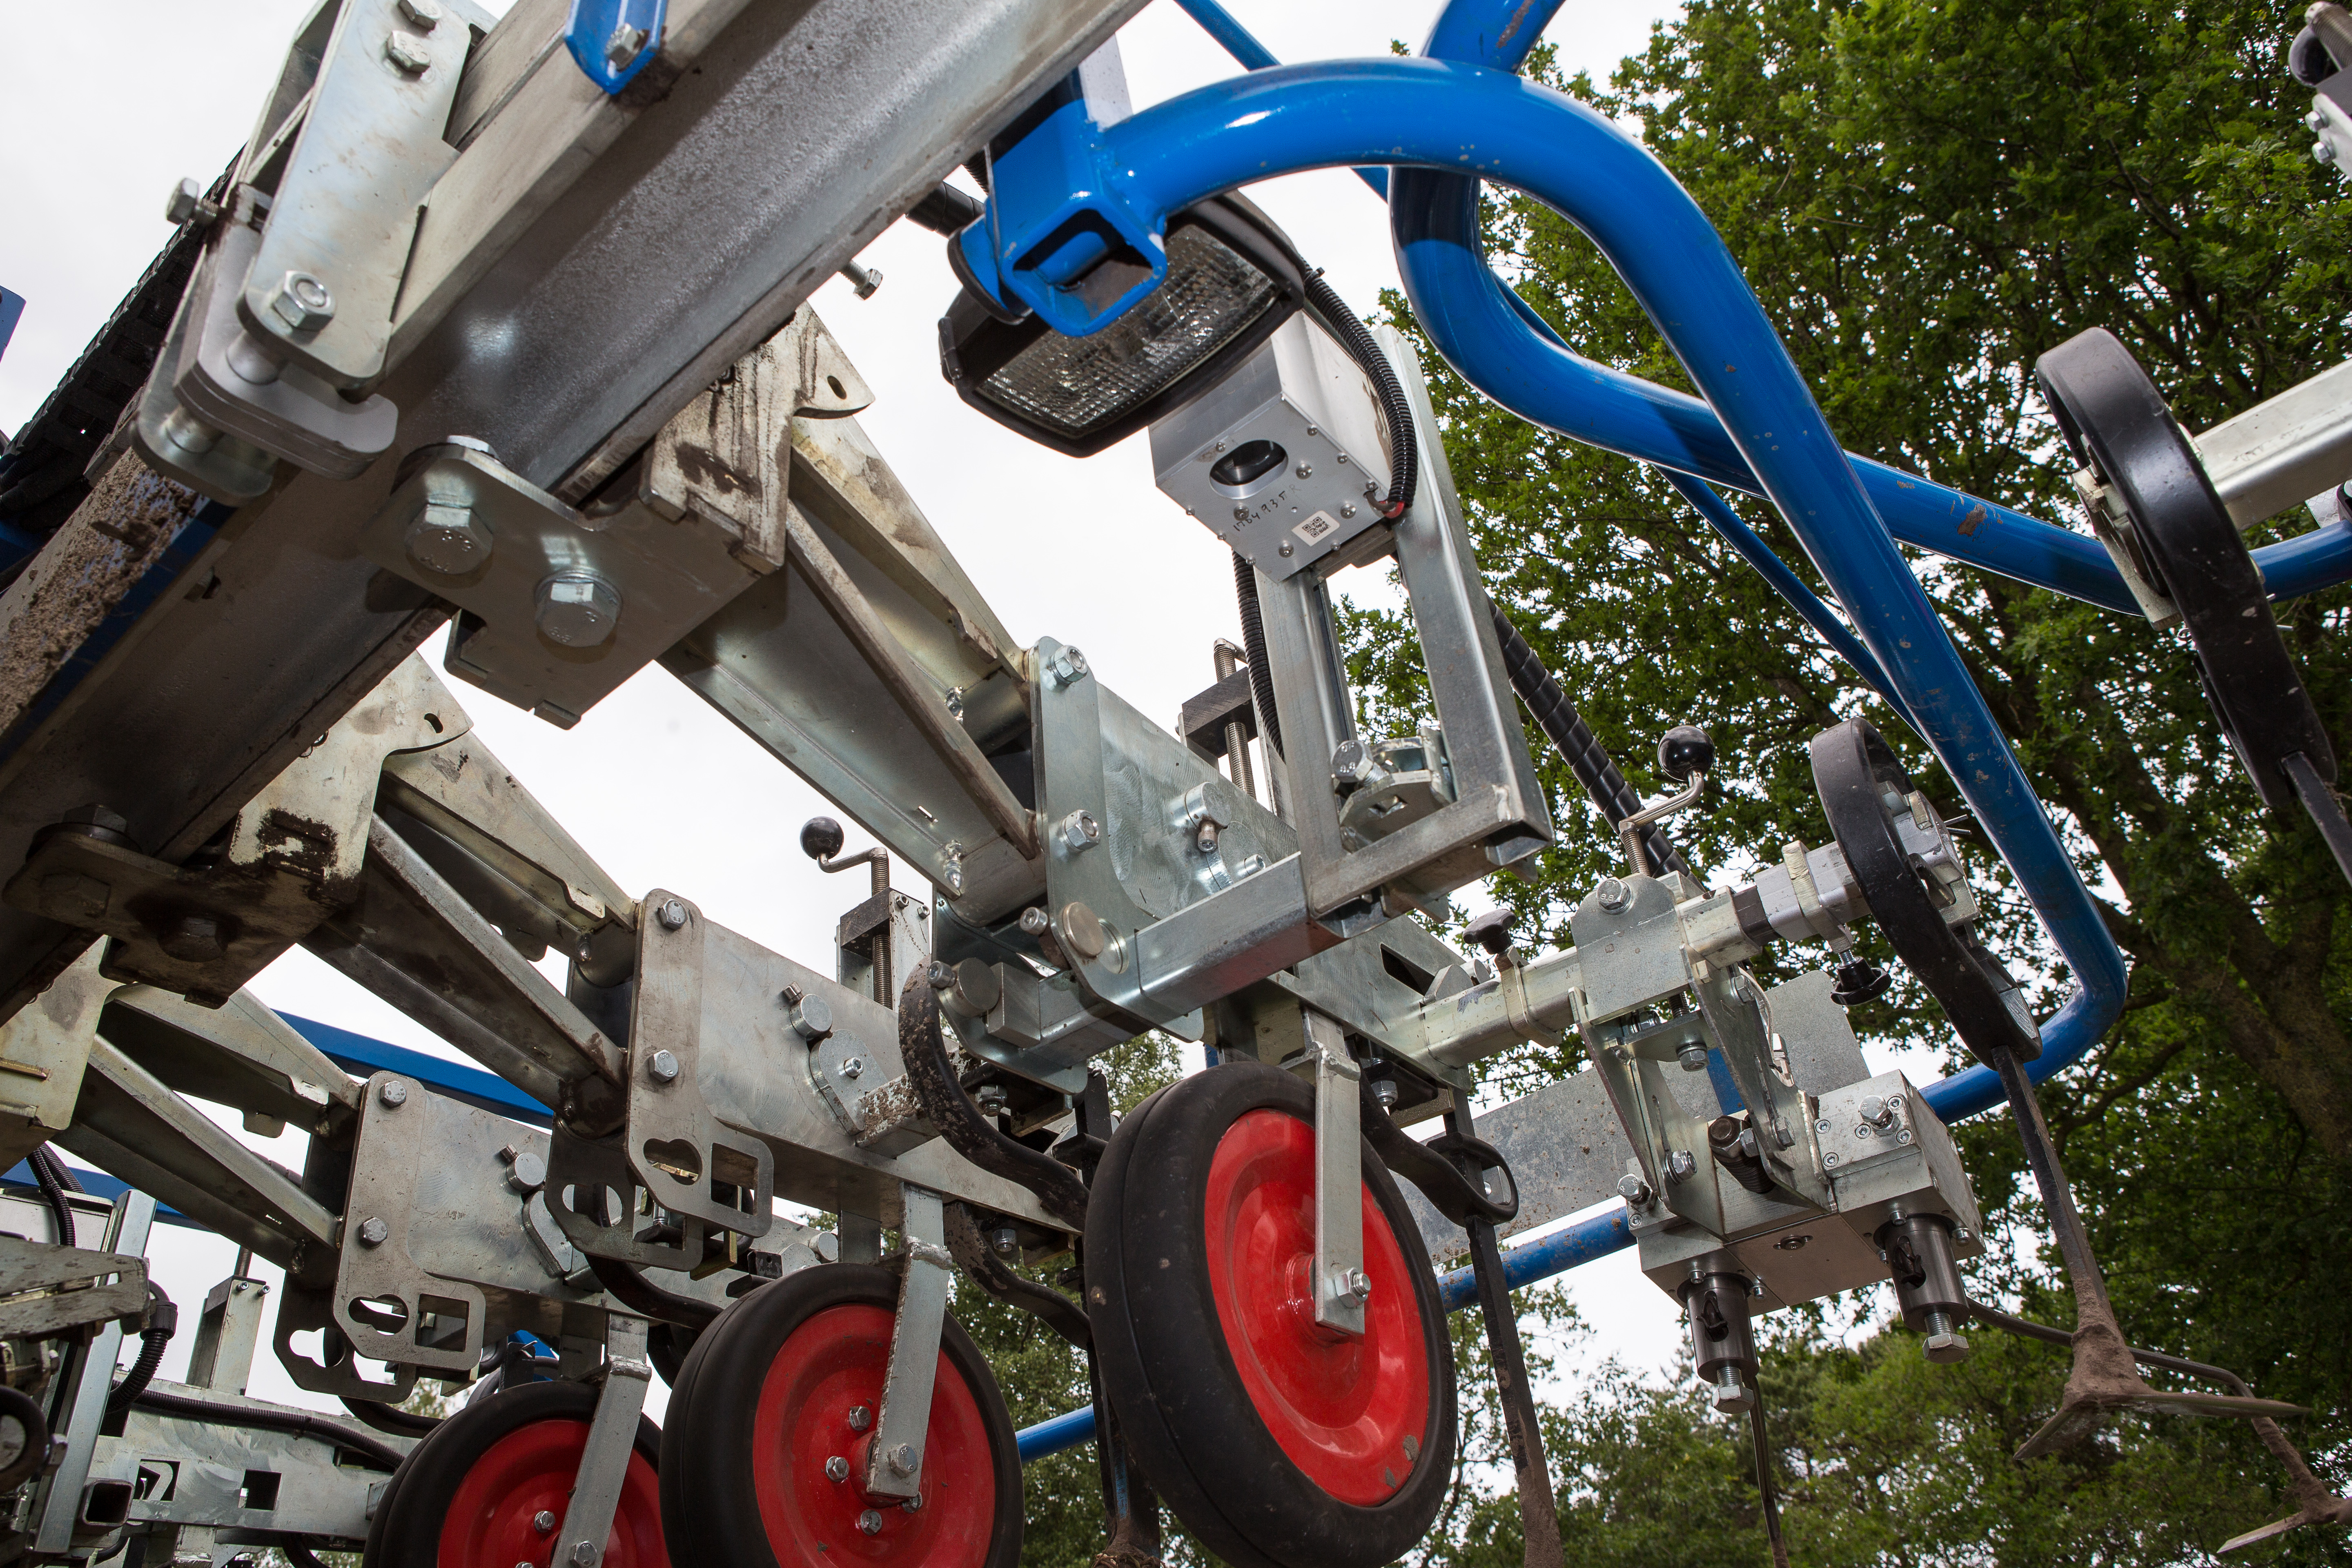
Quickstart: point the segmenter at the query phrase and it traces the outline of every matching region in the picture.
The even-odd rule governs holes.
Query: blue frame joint
[[[564,35],[566,47],[583,73],[604,93],[618,94],[659,52],[667,0],[573,0]]]
[[[1166,249],[1157,224],[1146,219],[1111,189],[1098,129],[1083,97],[1074,91],[1013,143],[991,155],[987,237],[995,253],[985,268],[974,266],[973,277],[999,281],[998,300],[1027,306],[1051,329],[1069,337],[1084,337],[1104,329],[1160,286],[1166,275]],[[975,260],[967,239],[965,259]]]

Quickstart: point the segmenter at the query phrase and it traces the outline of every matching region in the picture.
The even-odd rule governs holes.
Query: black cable
[[[381,1402],[366,1401],[342,1396],[341,1402],[350,1414],[367,1426],[390,1436],[418,1438],[427,1435],[440,1425],[442,1418],[408,1412]]]
[[[906,216],[913,222],[941,235],[954,236],[982,214],[984,207],[980,201],[948,183],[942,181],[935,189],[918,201]]]
[[[1640,811],[1643,804],[1582,718],[1501,608],[1489,603],[1510,682],[1538,723],[1562,755],[1612,827]],[[1652,864],[1691,876],[1689,864],[1657,824],[1643,826],[1643,847]]]
[[[177,1308],[162,1288],[151,1279],[147,1287],[152,1301],[148,1325],[141,1331],[142,1350],[122,1380],[114,1385],[107,1399],[106,1416],[110,1419],[119,1415],[137,1401],[152,1381],[176,1330]]]
[[[589,1254],[589,1263],[602,1286],[625,1306],[653,1320],[698,1331],[713,1322],[721,1310],[698,1299],[675,1294],[651,1283],[634,1265]]]
[[[26,1162],[51,1211],[59,1245],[70,1247],[78,1245],[77,1232],[68,1194],[69,1188],[78,1185],[47,1144],[33,1150]]]
[[[1244,652],[1248,666],[1259,731],[1277,758],[1285,753],[1266,649],[1255,567],[1236,551],[1234,556],[1234,581]]]
[[[1388,496],[1374,505],[1381,517],[1394,521],[1411,508],[1417,487],[1419,467],[1416,431],[1410,405],[1394,370],[1377,341],[1318,271],[1308,272],[1306,287],[1307,302],[1373,382],[1386,416],[1392,450]]]
[[[370,1436],[313,1415],[217,1403],[152,1389],[142,1390],[134,1402],[138,1406],[166,1414],[209,1421],[224,1426],[290,1432],[329,1442],[386,1470],[397,1469],[404,1458],[401,1452]]]

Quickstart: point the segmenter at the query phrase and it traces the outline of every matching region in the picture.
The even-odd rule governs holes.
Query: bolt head
[[[396,1109],[404,1103],[408,1096],[408,1087],[404,1081],[397,1079],[388,1079],[380,1086],[378,1096],[380,1101],[384,1107]]]
[[[1631,891],[1622,881],[1613,877],[1607,877],[1601,881],[1596,890],[1596,898],[1601,909],[1612,912],[1623,910],[1631,900]]]
[[[1641,1175],[1629,1173],[1620,1179],[1617,1189],[1623,1199],[1633,1207],[1647,1207],[1654,1195],[1649,1184]]]
[[[404,542],[408,558],[421,569],[440,575],[455,577],[469,574],[488,561],[494,546],[490,531],[468,505],[427,501],[409,526]]]
[[[1202,826],[1195,837],[1195,847],[1203,855],[1213,855],[1218,851],[1221,831],[1216,824],[1207,823]]]
[[[842,1060],[839,1070],[842,1077],[847,1079],[854,1080],[862,1076],[866,1067],[861,1058],[852,1056]]]
[[[534,1515],[533,1525],[538,1533],[548,1534],[554,1531],[559,1521],[556,1515],[551,1510],[541,1510]]]
[[[616,26],[608,38],[604,53],[608,66],[616,70],[625,69],[635,59],[646,42],[647,35],[645,30],[625,23]]]
[[[1713,1384],[1710,1389],[1710,1400],[1715,1409],[1726,1415],[1745,1414],[1755,1404],[1752,1393],[1734,1372],[1731,1380]]]
[[[648,1077],[656,1083],[667,1084],[676,1081],[679,1076],[680,1067],[678,1059],[671,1050],[658,1048],[650,1058],[647,1064]]]
[[[873,1414],[869,1406],[859,1405],[853,1408],[848,1415],[847,1421],[852,1431],[863,1433],[872,1426]]]
[[[1003,1084],[990,1083],[982,1086],[974,1092],[974,1102],[983,1113],[991,1115],[1003,1115],[1009,1105],[1009,1095]]]
[[[656,910],[656,919],[664,929],[674,931],[680,930],[688,922],[688,911],[682,900],[673,898],[664,901]]]
[[[601,1555],[600,1548],[592,1542],[581,1542],[574,1545],[570,1558],[576,1568],[594,1568]]]
[[[1313,473],[1313,469],[1310,464],[1303,462],[1296,465],[1296,474],[1298,479],[1310,479]]]
[[[1701,1046],[1690,1046],[1678,1052],[1678,1063],[1681,1068],[1687,1072],[1702,1072],[1707,1069],[1709,1053],[1707,1047]]]
[[[882,1517],[878,1510],[870,1508],[862,1511],[858,1519],[857,1527],[861,1532],[870,1537],[878,1534],[882,1526]]]
[[[2324,130],[2326,122],[2325,114],[2321,110],[2315,110],[2305,117],[2304,121],[2308,129],[2316,132]],[[187,184],[194,182],[183,182]]]
[[[847,1459],[841,1456],[833,1456],[826,1460],[824,1468],[824,1473],[828,1479],[835,1483],[846,1482],[850,1473],[850,1467]]]
[[[298,332],[317,331],[329,323],[334,315],[335,304],[331,292],[324,282],[313,275],[299,270],[289,270],[268,298],[268,307],[289,330]]]
[[[1971,1352],[1969,1342],[1956,1331],[1927,1335],[1925,1344],[1925,1356],[1929,1363],[1938,1364],[1952,1364],[1967,1359]]]
[[[1033,906],[1023,910],[1019,920],[1019,929],[1025,934],[1034,937],[1044,934],[1050,927],[1051,921],[1047,912],[1042,906]]]
[[[894,1474],[903,1476],[913,1473],[917,1461],[915,1452],[910,1445],[902,1443],[891,1448],[887,1456],[888,1467]]]
[[[998,1254],[1009,1257],[1017,1253],[1019,1247],[1018,1234],[1012,1226],[998,1227],[992,1234],[992,1246]]]
[[[1667,1163],[1667,1175],[1677,1184],[1688,1181],[1696,1173],[1696,1161],[1689,1150],[1675,1150],[1671,1152]]]
[[[523,1152],[518,1153],[510,1164],[506,1176],[507,1183],[512,1190],[526,1196],[537,1193],[545,1185],[547,1175],[545,1161],[535,1152]]]
[[[536,595],[536,624],[541,633],[552,642],[572,648],[599,647],[613,637],[623,605],[620,592],[602,577],[584,570],[567,570],[550,576],[539,585]]]
[[[1825,1169],[1833,1169],[1841,1163],[1841,1155],[1835,1152],[1830,1152],[1823,1154],[1823,1164]]]
[[[1367,1273],[1360,1268],[1349,1271],[1345,1281],[1346,1292],[1360,1301],[1368,1300],[1373,1288]]]
[[[220,208],[205,197],[205,186],[194,178],[182,178],[167,197],[164,213],[167,221],[178,226],[198,221],[208,226],[220,216]]]
[[[1078,810],[1068,814],[1060,823],[1060,835],[1068,851],[1074,854],[1081,852],[1099,843],[1102,834],[1099,822],[1088,812]]]
[[[404,33],[395,32],[388,35],[383,47],[384,58],[398,71],[411,77],[421,76],[432,65],[432,57],[420,42]]]
[[[903,1510],[909,1513],[919,1512],[922,1505],[922,1500],[919,1492],[918,1494],[904,1500],[900,1505]]]
[[[936,989],[944,989],[953,984],[955,976],[953,967],[943,961],[935,959],[929,963],[925,971],[926,984]]]
[[[403,16],[412,24],[427,32],[434,30],[446,15],[442,7],[432,0],[398,0],[398,8]]]
[[[381,1217],[371,1216],[362,1220],[357,1231],[357,1237],[362,1246],[372,1247],[380,1246],[388,1238],[389,1231],[388,1223]]]
[[[212,917],[197,913],[183,914],[161,937],[160,946],[168,956],[179,962],[195,963],[210,963],[220,958],[225,948],[220,924]]]

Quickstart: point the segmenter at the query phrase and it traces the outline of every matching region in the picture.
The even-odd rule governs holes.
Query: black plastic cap
[[[1500,956],[1511,944],[1511,925],[1516,917],[1514,911],[1507,908],[1498,908],[1474,919],[1466,928],[1465,934],[1470,941],[1490,955]]]
[[[845,833],[840,822],[827,816],[816,816],[805,823],[801,831],[800,843],[803,852],[811,858],[821,862],[840,853],[845,843]]]

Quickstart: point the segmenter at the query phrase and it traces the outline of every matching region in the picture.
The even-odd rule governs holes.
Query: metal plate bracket
[[[908,1184],[902,1186],[904,1250],[898,1303],[874,1439],[868,1447],[864,1488],[870,1496],[913,1500],[920,1496],[924,1452],[948,1299],[956,1268],[946,1246],[942,1201],[938,1194]]]

